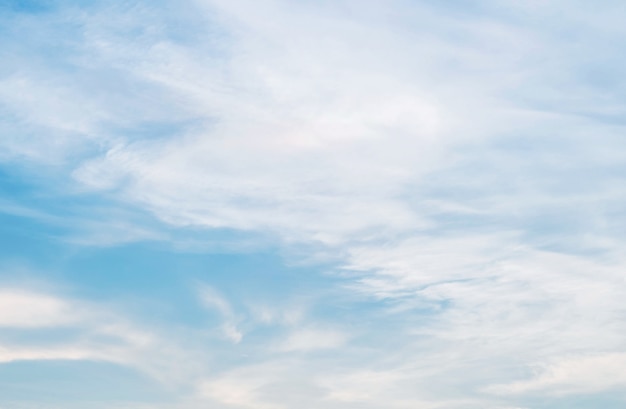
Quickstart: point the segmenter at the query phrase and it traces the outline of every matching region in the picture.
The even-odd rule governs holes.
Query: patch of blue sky
[[[76,408],[94,404],[101,405],[126,405],[139,402],[144,403],[161,403],[173,401],[173,395],[151,379],[126,367],[104,362],[74,361],[25,361],[0,365],[0,390],[3,406],[7,407],[44,404],[49,407],[58,407]]]
[[[57,222],[63,220],[77,223],[95,216],[89,210],[90,201],[79,204],[77,199],[65,198],[61,203],[47,202],[41,212],[49,211],[39,220],[31,215],[2,214],[0,253],[3,267],[2,278],[10,283],[15,276],[36,278],[42,273],[50,280],[70,286],[71,290],[91,299],[126,299],[139,305],[146,303],[143,308],[148,317],[167,317],[173,321],[196,323],[206,315],[199,306],[194,289],[197,282],[209,284],[237,300],[271,300],[282,294],[293,296],[306,293],[328,284],[320,272],[320,266],[306,267],[286,266],[275,251],[265,245],[260,248],[252,242],[251,247],[242,246],[246,239],[245,235],[223,231],[210,233],[177,231],[165,241],[157,239],[147,242],[143,241],[126,243],[124,239],[114,237],[103,244],[80,244],[82,234],[89,234]],[[20,208],[33,210],[38,208],[22,202]],[[128,232],[121,229],[112,233],[122,236]],[[174,247],[169,243],[173,236],[179,245]],[[159,314],[151,315],[149,310],[157,308]],[[70,209],[62,207],[71,203]]]
[[[31,14],[36,14],[49,11],[52,9],[53,2],[49,0],[7,0],[0,5],[0,10],[7,12],[7,11],[11,12]]]

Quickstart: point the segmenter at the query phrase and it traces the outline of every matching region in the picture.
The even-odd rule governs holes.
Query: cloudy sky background
[[[148,1],[7,0],[0,7],[0,409],[200,409],[416,409],[532,409],[623,408],[626,403],[626,209],[625,68],[626,6],[623,2],[535,1],[152,0]]]

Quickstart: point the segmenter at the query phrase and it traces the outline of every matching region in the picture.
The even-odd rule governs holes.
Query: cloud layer
[[[471,2],[444,6],[423,2],[205,1],[78,5],[67,1],[44,11],[2,9],[2,69],[0,82],[1,154],[2,166],[36,177],[32,183],[56,196],[94,200],[100,207],[77,216],[74,236],[60,238],[74,246],[124,246],[148,240],[164,242],[172,252],[194,252],[221,233],[241,251],[252,241],[281,254],[285,262],[318,266],[306,299],[275,291],[270,303],[223,294],[215,283],[193,280],[188,292],[208,318],[200,326],[160,322],[158,329],[143,329],[142,318],[100,310],[87,302],[8,287],[0,292],[0,325],[30,336],[31,329],[72,329],[83,335],[62,344],[22,348],[10,342],[1,345],[0,361],[63,359],[107,361],[130,367],[174,388],[178,407],[257,408],[475,408],[569,407],[581,395],[624,400],[624,307],[623,250],[624,152],[621,59],[624,7],[611,2],[592,8],[579,2]],[[268,279],[267,289],[280,286]]]

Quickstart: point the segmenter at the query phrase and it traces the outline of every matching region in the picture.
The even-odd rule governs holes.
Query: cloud
[[[487,391],[498,394],[513,394],[534,393],[556,395],[570,395],[591,394],[623,387],[626,383],[626,372],[624,366],[626,355],[622,353],[609,353],[595,356],[579,356],[561,359],[542,368],[533,379],[488,387]]]
[[[0,292],[0,327],[34,328],[56,326],[65,326],[75,324],[81,320],[80,312],[76,311],[67,303],[63,300],[49,295],[28,292],[17,289],[2,289]]]
[[[200,284],[198,291],[200,294],[200,302],[207,308],[217,310],[222,317],[223,321],[221,328],[223,335],[232,342],[236,344],[240,342],[244,335],[238,327],[238,323],[239,319],[229,302],[213,288],[211,286],[204,284]]]
[[[348,338],[346,334],[340,331],[324,329],[305,328],[301,329],[298,329],[288,335],[280,347],[281,350],[288,351],[312,351],[322,349],[335,349],[344,346]]]
[[[373,371],[362,371],[330,377],[319,381],[328,388],[329,392],[326,398],[331,401],[348,402],[370,402],[374,400],[379,400],[380,396],[383,391],[392,387],[403,376],[396,371]]]
[[[82,29],[67,45],[73,58],[59,57],[19,70],[21,60],[33,62],[30,52],[16,49],[0,92],[6,132],[1,160],[49,170],[51,166],[74,184],[71,189],[114,200],[116,205],[151,214],[168,228],[229,229],[257,235],[290,256],[305,247],[309,260],[326,257],[335,262],[331,272],[342,279],[341,296],[366,306],[357,320],[367,329],[353,336],[342,315],[326,326],[310,326],[304,314],[277,313],[271,308],[251,313],[260,323],[287,326],[282,344],[272,335],[257,344],[267,360],[210,373],[173,340],[162,360],[153,360],[163,343],[142,331],[128,336],[130,324],[111,327],[86,323],[91,311],[76,316],[77,303],[41,294],[2,292],[7,309],[19,309],[18,315],[0,314],[0,324],[15,327],[78,326],[93,335],[111,332],[123,346],[117,349],[94,338],[58,349],[11,350],[6,357],[97,356],[134,365],[152,374],[177,372],[205,398],[235,407],[284,407],[296,396],[272,397],[281,374],[304,397],[325,391],[336,406],[367,400],[377,408],[396,394],[395,407],[486,407],[525,406],[524,393],[572,393],[586,381],[589,394],[620,386],[622,376],[608,357],[621,361],[624,337],[623,312],[623,169],[624,165],[622,67],[623,14],[613,3],[591,9],[581,4],[487,1],[449,8],[424,2],[268,2],[216,1],[183,2],[170,14],[148,5],[99,7],[71,15]],[[243,350],[249,334],[243,314],[216,290],[206,286],[198,290],[201,304],[220,313],[222,334]],[[118,235],[129,241],[173,237],[124,222],[106,222],[109,228],[83,243],[113,243]],[[335,351],[353,371],[336,371],[304,356],[313,351]],[[39,44],[60,31],[58,15],[30,33],[29,42]],[[304,369],[292,372],[271,350],[277,344]],[[479,392],[492,385],[515,402],[501,404]],[[533,380],[518,380],[536,362],[551,364]],[[321,372],[337,382],[316,381]],[[582,375],[586,370],[598,375],[593,382]],[[380,329],[393,330],[395,344]]]
[[[137,331],[115,322],[115,318],[106,315],[86,303],[57,296],[39,291],[15,288],[3,288],[0,294],[0,303],[3,315],[0,319],[0,326],[22,334],[19,342],[9,341],[2,346],[2,362],[30,360],[86,360],[123,361],[119,353],[125,354],[124,348],[136,345],[145,345]],[[67,331],[70,339],[60,345],[53,341],[48,345],[28,345],[37,339],[38,334],[32,330],[59,329]],[[112,343],[102,342],[101,335],[112,338]],[[77,329],[85,336],[76,338],[73,330]]]
[[[186,381],[193,372],[194,365],[188,360],[192,358],[184,353],[180,342],[158,330],[143,328],[124,313],[111,306],[57,295],[53,293],[34,289],[13,287],[0,290],[0,302],[2,313],[0,317],[0,325],[2,329],[0,341],[0,361],[4,363],[26,361],[57,361],[61,360],[106,362],[131,368],[156,380],[172,386],[179,382]]]

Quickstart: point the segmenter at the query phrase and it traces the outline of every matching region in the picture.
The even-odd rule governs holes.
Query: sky
[[[5,0],[0,3],[0,409],[616,409],[626,407],[626,138],[625,5],[624,1],[413,0]]]

